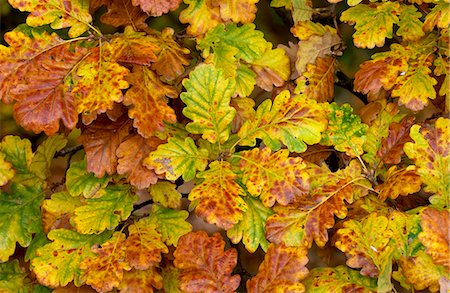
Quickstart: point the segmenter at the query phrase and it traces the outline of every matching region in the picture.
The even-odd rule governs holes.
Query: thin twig
[[[65,148],[60,151],[57,151],[54,156],[56,159],[56,157],[60,157],[65,156],[69,154],[73,154],[82,149],[83,149],[83,145],[79,144],[72,147]]]

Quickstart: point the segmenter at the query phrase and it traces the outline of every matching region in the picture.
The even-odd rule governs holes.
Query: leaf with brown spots
[[[305,247],[288,247],[283,244],[278,245],[270,244],[270,245],[262,263],[260,264],[257,275],[247,281],[247,289],[249,293],[278,292],[305,292],[305,287],[299,282],[308,275],[308,270],[305,265],[307,264],[308,260],[307,254],[308,252]]]
[[[429,124],[419,125],[413,125],[410,130],[410,135],[414,142],[409,142],[404,145],[404,150],[408,157],[413,160],[418,168],[418,172],[425,186],[424,191],[432,193],[430,198],[430,202],[435,205],[441,207],[448,207],[450,202],[450,119],[441,117],[435,121],[434,125]]]
[[[173,38],[174,30],[169,28],[164,29],[159,37],[159,42],[158,44],[161,50],[155,63],[152,64],[151,68],[165,81],[172,81],[181,75],[185,70],[184,66],[189,65],[190,58],[189,53],[190,53],[189,49],[180,46]]]
[[[135,6],[140,6],[143,11],[151,16],[160,16],[163,14],[176,10],[182,1],[183,0],[132,0],[132,4]]]
[[[187,30],[188,34],[196,36],[204,34],[213,28],[218,24],[222,22],[220,15],[220,7],[214,5],[214,1],[210,0],[184,0],[184,3],[188,5],[188,7],[182,11],[179,16],[180,23],[189,23]]]
[[[189,200],[198,202],[195,210],[197,215],[204,219],[209,223],[214,224],[223,229],[229,229],[240,220],[243,218],[243,212],[247,209],[247,205],[240,195],[245,195],[244,190],[239,186],[235,180],[237,176],[232,170],[230,163],[223,161],[214,161],[209,165],[209,169],[198,174],[197,177],[205,179],[202,183],[197,185],[189,194]]]
[[[125,114],[116,121],[112,121],[104,114],[96,119],[92,124],[82,127],[82,133],[78,139],[83,146],[86,153],[87,161],[87,171],[92,172],[99,178],[103,177],[106,173],[110,175],[114,174],[116,171],[118,162],[116,152],[118,148],[128,134],[131,127],[131,122]]]
[[[418,236],[420,240],[426,247],[425,252],[431,256],[435,264],[445,266],[450,271],[450,258],[449,260],[450,251],[449,247],[450,243],[450,217],[448,209],[440,211],[430,208],[428,208],[423,211],[421,225],[422,231]]]
[[[240,275],[230,275],[237,263],[237,251],[233,248],[224,251],[225,243],[219,233],[215,233],[210,237],[202,230],[197,232],[191,232],[181,237],[174,253],[174,266],[179,269],[180,288],[185,292],[234,292],[238,287],[240,283]]]
[[[90,54],[78,66],[73,80],[74,84],[71,92],[75,97],[78,113],[89,114],[96,113],[100,114],[112,109],[115,102],[122,102],[123,98],[122,90],[127,89],[129,85],[125,78],[129,70],[115,62],[113,52],[118,48],[106,42],[99,47],[91,49]]]
[[[65,41],[55,34],[51,34],[39,29],[31,29],[25,26],[21,26],[5,34],[5,39],[10,47],[0,46],[0,99],[7,103],[18,101],[14,106],[14,113],[16,121],[26,129],[38,133],[43,131],[49,136],[54,134],[59,130],[61,121],[68,130],[74,128],[78,120],[78,115],[74,98],[67,86],[68,76],[78,63],[88,54],[89,49],[78,47],[77,42],[71,44]]]
[[[26,23],[31,26],[35,27],[50,24],[51,28],[54,29],[70,28],[68,32],[69,37],[73,38],[77,37],[87,31],[92,21],[92,17],[89,13],[89,6],[88,1],[82,0],[41,0],[33,1],[11,0],[9,2],[13,7],[21,10],[31,12],[28,16]]]
[[[385,179],[383,183],[377,186],[375,190],[379,192],[379,199],[383,201],[388,198],[396,199],[400,195],[404,196],[418,192],[421,188],[422,182],[421,178],[418,174],[415,166],[411,165],[404,169],[398,170],[398,166],[393,166],[389,169],[385,175]]]
[[[401,160],[402,155],[404,154],[403,149],[404,144],[413,140],[409,136],[410,129],[414,122],[414,117],[407,117],[398,123],[394,122],[389,125],[389,133],[387,137],[381,139],[381,146],[377,153],[380,160],[386,164],[399,164]]]
[[[41,207],[42,215],[42,223],[44,231],[47,233],[51,230],[59,228],[64,228],[69,229],[73,228],[69,221],[73,214],[76,208],[82,205],[82,203],[79,197],[74,197],[65,191],[61,191],[53,194],[50,199],[45,199]]]
[[[81,277],[82,272],[79,267],[81,262],[87,258],[95,255],[91,250],[91,245],[102,243],[111,236],[110,231],[99,235],[85,235],[66,229],[51,230],[47,236],[52,242],[45,245],[37,250],[37,256],[31,260],[30,268],[36,275],[37,280],[42,284],[51,287],[65,286],[72,280],[77,287],[84,283]]]
[[[154,289],[161,289],[163,286],[163,281],[162,277],[158,271],[154,266],[146,270],[139,270],[133,269],[130,271],[125,271],[123,275],[123,279],[118,287],[121,293],[133,293],[140,292],[153,293]]]
[[[107,8],[107,12],[100,17],[101,22],[112,25],[117,27],[122,26],[132,26],[135,30],[140,29],[144,29],[149,26],[144,21],[150,16],[139,7],[132,5],[132,0],[106,0]]]
[[[361,174],[361,168],[358,162],[354,160],[350,162],[348,167],[333,173],[324,165],[321,167],[311,164],[306,168],[305,172],[311,176],[311,184],[309,194],[299,197],[291,204],[287,206],[274,206],[275,214],[267,219],[266,228],[266,235],[268,240],[277,244],[283,242],[288,245],[300,246],[301,245],[311,247],[313,239],[321,248],[325,245],[329,239],[327,230],[335,226],[335,216],[342,219],[346,217],[348,212],[345,202],[351,203],[355,200],[364,196],[368,193],[368,188],[371,184]]]
[[[125,261],[129,263],[131,267],[140,270],[146,270],[158,265],[161,260],[161,253],[168,253],[168,249],[161,239],[161,235],[157,230],[157,224],[147,217],[136,222],[128,227],[129,235],[124,244],[126,247]]]
[[[296,93],[303,93],[309,97],[318,101],[319,102],[325,102],[330,101],[334,96],[334,86],[335,72],[336,62],[334,57],[317,57],[315,64],[306,64],[306,71],[296,80],[297,86],[295,90]]]
[[[288,157],[289,153],[287,150],[281,150],[272,154],[272,151],[266,147],[261,150],[257,148],[250,151],[245,151],[232,156],[240,159],[240,168],[242,172],[242,181],[246,186],[247,190],[251,195],[260,197],[265,206],[270,207],[277,202],[282,205],[286,205],[294,201],[296,197],[300,197],[308,194],[310,186],[310,177],[306,171],[306,165],[302,158],[298,157]]]
[[[94,255],[84,258],[79,267],[82,271],[81,279],[91,286],[99,292],[107,292],[120,285],[124,276],[125,271],[130,271],[131,267],[128,262],[124,262],[127,247],[125,244],[125,235],[120,232],[115,232],[109,240],[99,245],[94,245],[91,249]]]
[[[167,105],[167,97],[175,98],[179,95],[175,88],[166,84],[162,83],[157,75],[147,68],[142,66],[134,66],[132,73],[128,75],[126,79],[133,86],[126,92],[123,103],[129,107],[128,116],[132,118],[134,127],[137,128],[139,134],[146,138],[154,136],[156,132],[160,132],[164,131],[165,126],[164,122],[173,123],[177,121],[175,113],[171,107]]]
[[[129,137],[118,146],[116,153],[118,160],[117,173],[121,175],[126,175],[126,180],[139,189],[143,189],[148,187],[152,184],[156,183],[159,177],[154,171],[147,168],[143,165],[143,161],[152,151],[156,150],[157,146],[164,142],[155,137],[153,137],[146,139],[136,134]]]

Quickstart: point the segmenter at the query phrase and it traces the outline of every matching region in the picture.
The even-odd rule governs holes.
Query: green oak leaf
[[[237,68],[235,80],[236,80],[236,94],[242,97],[246,97],[249,96],[252,92],[256,83],[256,75],[247,65],[243,64],[242,64]]]
[[[15,252],[16,242],[23,247],[27,247],[31,242],[33,234],[41,230],[41,223],[39,220],[41,216],[40,206],[45,196],[39,186],[29,187],[14,183],[11,186],[11,190],[10,194],[0,191],[0,262],[7,261],[9,257]]]
[[[259,246],[266,252],[269,244],[265,236],[265,227],[267,218],[274,213],[262,203],[260,199],[248,196],[242,198],[246,202],[248,209],[244,213],[243,218],[237,224],[227,231],[227,235],[233,243],[238,244],[242,239],[242,241],[246,248],[250,253],[254,253]]]
[[[48,237],[52,242],[43,246],[37,250],[37,256],[31,260],[31,269],[35,274],[40,283],[51,287],[66,286],[69,282],[74,281],[75,286],[80,286],[84,283],[80,278],[82,271],[79,266],[85,258],[96,255],[91,251],[91,247],[95,244],[102,243],[111,236],[111,232],[106,232],[99,235],[86,235],[80,234],[75,231],[64,229],[57,229],[49,232]]]
[[[422,14],[418,11],[416,7],[412,5],[407,5],[401,4],[401,11],[399,17],[400,20],[398,24],[399,28],[396,33],[397,35],[402,36],[405,41],[414,41],[419,39],[425,35],[425,34],[422,28],[424,24],[420,20]]]
[[[19,262],[17,259],[12,260],[12,261],[0,264],[0,292],[7,293],[25,293],[32,292],[32,285],[31,281],[27,276],[26,271],[20,267]]]
[[[70,167],[67,172],[66,177],[66,186],[69,193],[73,196],[77,196],[82,195],[87,198],[93,197],[99,190],[105,188],[110,180],[110,177],[106,175],[98,179],[94,174],[87,171],[86,166],[86,159],[78,162],[71,163]]]
[[[148,190],[151,195],[154,202],[159,203],[163,206],[167,208],[172,208],[176,209],[180,207],[181,203],[181,199],[182,195],[176,190],[177,186],[173,183],[165,181],[158,181],[157,183],[150,186]]]
[[[329,122],[326,130],[322,135],[322,139],[320,143],[324,145],[333,146],[337,150],[343,152],[352,157],[360,156],[363,152],[363,147],[366,137],[365,135],[368,129],[367,125],[363,123],[358,115],[352,114],[353,110],[351,106],[347,104],[340,106],[335,103],[333,103],[328,106],[328,118]]]
[[[175,180],[181,176],[186,181],[192,180],[195,176],[197,170],[203,171],[206,167],[208,163],[208,152],[203,149],[198,149],[193,139],[188,136],[184,139],[177,137],[171,137],[167,143],[159,145],[156,151],[150,153],[148,157],[144,160],[144,164],[149,168],[154,169],[157,174],[165,174],[166,179],[171,180]]]
[[[121,185],[107,186],[99,197],[90,198],[85,200],[85,205],[75,208],[74,215],[71,219],[73,225],[76,227],[77,231],[83,234],[101,233],[106,229],[111,230],[115,228],[121,220],[126,220],[130,215],[133,209],[133,203],[137,200],[137,196],[132,193],[129,186]]]
[[[173,245],[177,247],[178,239],[192,230],[192,225],[186,221],[187,217],[190,216],[188,212],[183,210],[179,211],[157,205],[153,205],[150,216],[151,221],[155,221],[158,226],[157,231],[161,233],[161,239],[168,245]]]
[[[56,135],[49,137],[42,143],[38,147],[35,153],[29,168],[35,175],[44,180],[50,176],[50,171],[51,163],[56,152],[59,151],[65,147],[67,143],[67,139],[62,135]]]
[[[186,130],[194,134],[202,134],[202,138],[206,139],[212,143],[224,143],[229,137],[231,129],[231,123],[237,111],[229,105],[231,97],[235,90],[235,81],[225,77],[223,72],[210,65],[200,65],[195,70],[190,73],[189,78],[182,82],[187,91],[179,95],[186,106],[182,113],[193,121],[186,125]]]

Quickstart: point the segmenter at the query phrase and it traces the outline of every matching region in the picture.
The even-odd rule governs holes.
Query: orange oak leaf
[[[245,201],[239,196],[245,194],[244,190],[234,181],[238,177],[233,171],[230,163],[223,161],[214,161],[209,165],[209,169],[196,176],[205,180],[196,186],[190,193],[188,198],[192,201],[196,200],[200,201],[196,207],[196,214],[208,222],[224,229],[229,229],[243,217],[243,213],[247,208]]]
[[[74,98],[65,84],[67,77],[75,66],[90,51],[85,48],[78,47],[76,42],[71,44],[65,41],[55,34],[50,35],[41,30],[18,27],[15,31],[6,33],[4,37],[10,47],[0,46],[0,99],[7,103],[18,101],[14,106],[14,115],[17,122],[26,129],[37,133],[44,131],[46,135],[53,135],[59,130],[60,121],[69,129],[74,128],[78,119],[78,115],[75,105]]]
[[[335,70],[336,62],[334,57],[317,57],[315,64],[307,64],[307,68],[305,72],[296,80],[297,85],[296,92],[304,93],[310,98],[317,100],[319,102],[324,102],[329,101],[333,98],[334,94],[334,86]]]
[[[389,133],[386,138],[382,137],[381,148],[378,150],[377,155],[381,161],[387,164],[399,164],[401,160],[401,156],[404,154],[403,147],[405,143],[412,141],[411,137],[409,135],[410,129],[414,122],[414,117],[405,117],[402,121],[398,123],[394,122],[389,125]]]
[[[133,269],[130,271],[125,271],[123,275],[123,279],[118,288],[119,288],[121,293],[131,293],[142,292],[151,293],[155,292],[153,288],[162,289],[163,285],[163,278],[155,267],[151,267],[150,269],[144,270],[139,270]]]
[[[304,286],[299,282],[307,276],[308,270],[305,265],[308,263],[307,249],[303,247],[288,247],[283,244],[278,245],[270,244],[270,245],[262,263],[260,264],[257,275],[247,281],[247,289],[249,293],[278,292],[304,292],[305,290]]]
[[[428,208],[423,211],[421,224],[422,228],[422,232],[418,236],[420,240],[426,247],[426,253],[432,257],[434,263],[440,265],[444,266],[448,269],[450,269],[450,258],[449,260],[450,251],[449,247],[450,243],[450,214],[448,210],[439,211],[431,208]]]
[[[325,245],[329,238],[327,230],[335,225],[335,216],[342,219],[346,217],[348,212],[345,202],[350,203],[357,199],[366,195],[371,184],[365,178],[361,176],[361,168],[358,162],[354,160],[349,163],[347,168],[333,173],[324,165],[321,167],[311,164],[307,167],[306,171],[311,177],[311,185],[310,192],[307,196],[300,197],[293,203],[287,206],[277,206],[273,209],[276,213],[267,219],[266,226],[266,236],[269,241],[276,243],[284,242],[288,245],[299,245],[310,246],[313,240],[321,247]]]
[[[146,270],[157,265],[161,260],[161,253],[168,253],[168,248],[161,239],[161,235],[157,230],[158,225],[148,217],[136,222],[128,227],[129,235],[125,242],[126,248],[125,260],[129,263],[131,267],[141,270]]]
[[[189,6],[181,12],[179,16],[180,23],[189,23],[187,30],[188,34],[196,36],[205,34],[209,30],[213,28],[218,24],[222,22],[220,15],[220,8],[213,5],[214,1],[210,0],[203,0],[199,1],[195,0],[184,0],[184,3]]]
[[[139,135],[136,134],[129,137],[118,146],[116,153],[118,160],[117,173],[121,175],[127,175],[126,178],[131,184],[139,189],[148,188],[151,184],[155,184],[160,177],[153,171],[143,166],[143,161],[149,154],[151,152],[155,150],[159,144],[163,143],[163,141],[155,137],[153,137],[146,139]]]
[[[132,269],[128,263],[124,261],[127,246],[124,244],[125,240],[125,235],[120,232],[115,232],[111,239],[101,245],[101,247],[98,245],[93,246],[92,251],[96,253],[96,256],[86,258],[81,262],[80,267],[84,271],[81,277],[86,283],[90,285],[99,292],[106,292],[111,291],[114,287],[118,287],[122,280],[123,279],[124,271],[128,271]]]
[[[116,152],[118,147],[129,133],[131,126],[131,121],[124,115],[116,121],[111,121],[106,114],[102,114],[90,125],[82,127],[82,132],[78,140],[83,146],[86,153],[87,161],[87,170],[94,173],[99,178],[103,177],[106,173],[110,175],[114,174],[116,172],[117,164],[117,157]]]
[[[130,27],[126,27],[123,34],[115,36],[109,43],[108,49],[111,55],[109,58],[121,63],[134,64],[148,66],[157,60],[157,55],[160,51],[159,42],[156,37],[142,32],[137,32]]]
[[[140,6],[142,10],[151,16],[161,16],[161,15],[169,12],[170,11],[176,10],[182,1],[183,0],[132,0],[132,4],[135,6]]]
[[[236,249],[232,248],[224,252],[225,243],[219,233],[215,233],[210,237],[202,230],[197,232],[191,232],[182,236],[179,240],[178,245],[174,253],[174,264],[176,268],[180,269],[179,274],[181,289],[185,292],[233,292],[238,288],[240,281],[240,275],[230,275],[237,263],[237,253]]]
[[[134,29],[134,30],[147,28],[148,26],[144,21],[150,16],[139,7],[132,5],[132,0],[104,0],[107,7],[107,12],[100,17],[101,22],[115,26],[124,26],[131,25]]]
[[[266,207],[272,207],[276,201],[282,205],[286,205],[294,201],[296,197],[304,196],[309,192],[310,182],[310,177],[306,171],[306,165],[301,157],[288,157],[289,153],[286,149],[274,153],[267,147],[261,150],[257,148],[250,151],[245,151],[232,156],[240,159],[240,168],[243,173],[242,177],[242,181],[246,186],[249,193],[254,196],[259,196]]]
[[[156,62],[152,64],[151,68],[156,71],[156,73],[160,75],[164,81],[171,81],[175,79],[179,76],[185,71],[184,66],[189,65],[190,58],[188,54],[190,53],[189,49],[182,47],[177,43],[173,40],[174,29],[167,28],[162,31],[160,38],[160,42],[158,43],[161,49]]]
[[[173,109],[167,105],[167,97],[176,98],[178,94],[175,88],[166,84],[162,83],[157,75],[147,68],[142,66],[134,66],[132,73],[128,75],[126,79],[133,86],[126,92],[123,103],[130,107],[128,113],[129,117],[133,119],[133,125],[143,137],[148,138],[154,136],[155,132],[160,132],[164,131],[164,122],[173,123],[177,122],[175,113]]]
[[[398,170],[398,166],[394,165],[387,172],[385,176],[386,178],[384,182],[376,187],[376,191],[379,191],[379,199],[383,201],[388,198],[396,199],[400,195],[404,196],[418,192],[421,188],[422,182],[421,178],[418,174],[415,166],[411,165],[404,169]]]
[[[97,113],[103,113],[113,108],[115,102],[121,102],[123,98],[122,90],[128,88],[129,84],[125,81],[125,76],[129,73],[128,69],[111,60],[115,55],[111,53],[116,49],[107,42],[102,46],[91,49],[90,53],[77,68],[76,73],[76,77],[74,77],[74,85],[71,93],[75,96],[77,107],[77,111],[84,114]]]
[[[213,2],[215,6],[219,6],[220,10],[220,15],[222,20],[226,21],[230,20],[235,23],[241,22],[242,23],[250,23],[254,21],[256,14],[257,9],[256,4],[259,0],[248,0],[244,1],[240,0],[222,0],[218,1]]]

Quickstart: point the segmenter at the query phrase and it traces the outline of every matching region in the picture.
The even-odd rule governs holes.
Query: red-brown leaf
[[[179,240],[177,248],[174,253],[174,264],[180,271],[181,289],[185,292],[234,292],[240,284],[240,275],[230,276],[237,263],[237,252],[233,247],[224,252],[225,243],[219,233],[215,233],[210,237],[203,231],[197,232],[191,232],[182,236]]]
[[[116,172],[117,164],[117,157],[116,152],[119,146],[128,134],[131,127],[131,121],[125,115],[115,121],[111,121],[106,114],[101,114],[92,124],[82,127],[82,133],[79,138],[79,142],[83,144],[87,159],[87,170],[94,173],[99,178],[104,176],[105,172],[111,175]]]
[[[382,138],[381,148],[378,150],[377,155],[384,163],[389,164],[399,164],[401,160],[401,156],[404,154],[403,147],[405,143],[412,141],[411,137],[409,135],[411,126],[414,124],[414,117],[406,117],[399,123],[392,122],[389,127],[389,133],[387,138]]]
[[[135,6],[140,6],[142,10],[151,16],[160,16],[172,10],[172,11],[178,8],[179,4],[183,1],[181,0],[132,0],[132,4]]]

